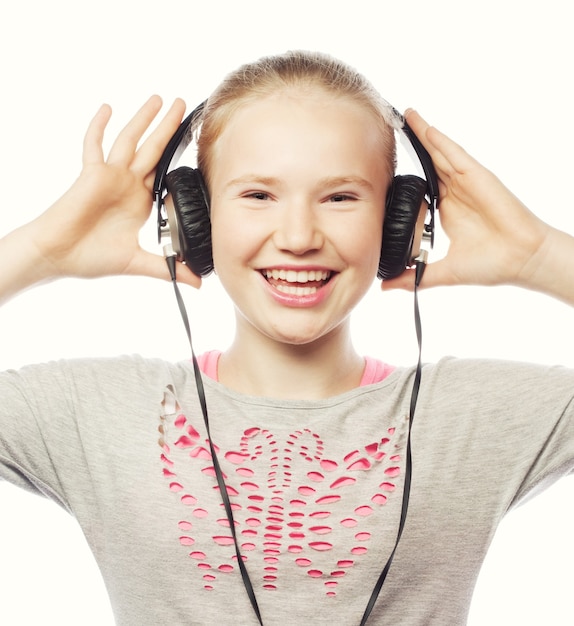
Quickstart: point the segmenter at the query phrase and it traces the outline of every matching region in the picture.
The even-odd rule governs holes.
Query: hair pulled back
[[[387,163],[389,179],[394,175],[396,155],[393,127],[397,126],[397,120],[392,108],[379,94],[369,81],[361,74],[344,63],[324,53],[301,51],[290,51],[283,54],[263,57],[257,61],[243,65],[228,75],[210,96],[193,132],[201,126],[197,141],[197,160],[199,168],[208,182],[212,161],[212,147],[235,112],[242,106],[278,92],[283,89],[295,87],[305,89],[321,88],[337,97],[347,97],[370,110],[381,134],[383,148],[387,154]]]

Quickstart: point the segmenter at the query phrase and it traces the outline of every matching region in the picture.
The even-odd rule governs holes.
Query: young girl
[[[407,447],[414,368],[399,368],[356,353],[350,334],[350,313],[370,286],[378,270],[386,196],[394,174],[394,114],[361,76],[339,62],[320,54],[290,53],[244,66],[229,76],[209,99],[201,117],[197,159],[209,192],[213,257],[216,273],[236,306],[236,334],[228,349],[200,356],[211,438],[207,431],[192,362],[172,363],[135,357],[60,362],[3,373],[0,378],[0,475],[13,483],[54,499],[78,519],[102,571],[118,624],[360,624],[464,624],[476,576],[498,523],[510,508],[574,468],[574,371],[512,363],[448,359],[424,367],[412,433],[413,472],[408,518],[391,567],[378,597],[372,592],[394,548],[402,521],[403,493],[411,478]],[[165,260],[140,248],[137,234],[149,216],[155,167],[183,116],[184,104],[177,100],[149,137],[137,146],[162,105],[153,96],[121,132],[105,160],[100,146],[111,109],[102,106],[85,137],[82,173],[70,190],[41,216],[0,241],[0,298],[6,299],[30,286],[65,276],[143,275],[169,279]],[[452,284],[514,284],[574,303],[574,279],[561,270],[574,251],[574,239],[536,219],[496,178],[412,110],[406,119],[431,156],[440,180],[440,222],[452,242],[445,258],[426,267],[421,287]],[[201,281],[185,264],[177,263],[177,280],[198,287]],[[413,288],[413,268],[383,286]]]

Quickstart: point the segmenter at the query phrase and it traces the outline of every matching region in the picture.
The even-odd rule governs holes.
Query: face
[[[389,183],[381,140],[372,113],[353,101],[320,91],[313,93],[293,91],[273,95],[241,107],[233,116],[215,143],[210,178],[212,237],[215,268],[224,287],[234,302],[238,313],[237,333],[252,333],[276,342],[301,345],[328,338],[348,329],[349,314],[372,284],[378,266],[386,191]]]

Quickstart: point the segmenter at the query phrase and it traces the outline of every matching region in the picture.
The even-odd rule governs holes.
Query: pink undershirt
[[[365,368],[360,382],[360,386],[364,386],[380,382],[386,378],[390,374],[394,371],[395,367],[387,364],[379,360],[367,356],[365,359]],[[215,350],[201,354],[197,359],[200,368],[202,372],[213,380],[218,381],[218,360],[222,352]]]

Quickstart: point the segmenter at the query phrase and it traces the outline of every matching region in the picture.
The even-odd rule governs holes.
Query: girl
[[[560,368],[449,359],[424,367],[412,435],[413,472],[409,514],[389,573],[379,596],[376,587],[405,518],[401,511],[411,478],[408,443],[414,368],[397,368],[355,352],[348,316],[372,283],[378,267],[386,199],[394,170],[393,114],[362,76],[324,54],[288,53],[239,68],[211,95],[201,117],[197,159],[209,192],[214,266],[236,309],[236,336],[226,351],[200,357],[209,422],[205,424],[192,363],[169,363],[132,357],[54,363],[1,375],[0,471],[3,478],[54,499],[77,517],[101,568],[119,624],[333,624],[464,624],[477,573],[498,523],[509,508],[574,468],[574,373]],[[60,277],[138,274],[169,279],[166,261],[141,249],[136,235],[149,215],[155,166],[183,116],[184,104],[178,100],[139,148],[137,144],[161,108],[160,98],[152,97],[121,132],[105,160],[100,144],[111,110],[104,105],[87,129],[81,175],[69,191],[40,217],[2,239],[0,292],[5,299],[28,287]],[[445,258],[427,267],[420,286],[455,284],[515,284],[574,303],[574,281],[562,271],[574,240],[537,219],[498,180],[412,110],[406,119],[431,156],[440,178],[440,220],[452,243]],[[176,269],[178,280],[198,287],[201,280],[180,262]],[[413,268],[383,286],[412,288]]]

